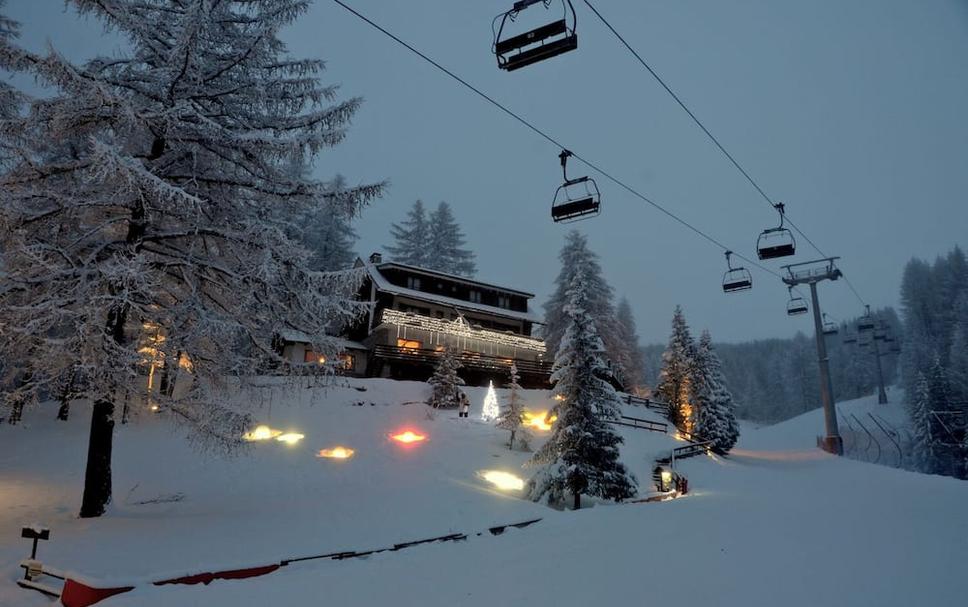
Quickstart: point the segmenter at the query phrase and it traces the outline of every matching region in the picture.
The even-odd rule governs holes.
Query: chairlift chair
[[[870,306],[865,304],[866,311],[864,315],[858,319],[857,324],[858,331],[865,332],[874,330],[875,326],[875,321],[870,312]]]
[[[792,316],[799,315],[807,313],[808,309],[807,305],[803,298],[799,296],[794,296],[792,292],[792,286],[788,288],[790,295],[790,299],[787,304],[787,315]]]
[[[780,223],[778,227],[765,230],[761,233],[757,241],[757,252],[760,260],[772,259],[781,257],[790,256],[795,254],[796,243],[794,238],[792,232],[784,227],[785,207],[784,203],[778,203],[773,206],[780,213]]]
[[[858,342],[858,338],[856,334],[846,334],[843,340],[844,345],[845,344],[857,344]]]
[[[727,260],[728,270],[724,273],[722,287],[724,292],[729,293],[752,289],[752,280],[750,272],[746,269],[742,267],[733,268],[731,264],[732,251],[726,251],[725,254]]]
[[[837,335],[839,331],[838,325],[832,321],[830,321],[826,313],[823,313],[823,320],[822,333],[825,335]]]
[[[556,0],[517,0],[509,11],[500,14],[492,21],[492,30],[494,34],[493,50],[499,67],[509,72],[548,59],[577,48],[578,44],[576,31],[577,17],[571,0],[560,0],[563,12],[562,18],[516,35],[506,35],[505,28],[510,22],[515,22],[522,11],[536,4],[542,4],[547,11]]]
[[[567,158],[573,155],[569,150],[562,150],[559,156],[563,173],[564,183],[556,190],[552,206],[551,213],[554,223],[567,223],[593,216],[598,215],[601,207],[600,194],[597,185],[593,179],[586,176],[574,179],[568,179],[566,170]]]

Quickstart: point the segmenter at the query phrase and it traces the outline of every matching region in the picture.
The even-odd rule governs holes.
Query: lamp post
[[[839,433],[837,417],[829,369],[829,363],[823,333],[823,324],[817,289],[817,283],[823,280],[835,281],[841,277],[843,273],[833,264],[838,257],[831,257],[818,260],[785,266],[781,268],[787,271],[787,276],[782,277],[783,282],[790,287],[806,284],[810,286],[820,377],[821,398],[824,410],[825,426],[826,435],[823,440],[822,448],[832,454],[843,455],[843,442]],[[819,268],[816,264],[823,264]]]

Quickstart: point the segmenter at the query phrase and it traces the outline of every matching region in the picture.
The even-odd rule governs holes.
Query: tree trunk
[[[76,368],[72,368],[59,397],[60,405],[57,415],[57,419],[61,421],[67,421],[69,417],[70,403],[74,395],[74,386],[76,378]]]
[[[10,408],[10,414],[7,420],[10,425],[15,425],[21,422],[24,405],[24,401],[21,397],[17,397],[11,405]]]
[[[70,405],[70,400],[66,398],[62,398],[60,402],[60,406],[58,410],[57,416],[57,420],[64,421],[68,421],[69,417]]]
[[[513,430],[512,429],[509,444],[509,450],[513,450],[514,443],[515,431]]]
[[[85,484],[80,514],[81,518],[99,517],[104,513],[106,505],[110,502],[112,493],[111,459],[114,421],[114,404],[107,400],[100,400],[95,403],[93,408],[85,478]]]
[[[581,508],[581,494],[576,492],[575,494],[574,492],[574,510],[577,510]]]

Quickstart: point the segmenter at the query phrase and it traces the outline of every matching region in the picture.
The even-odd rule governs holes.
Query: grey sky
[[[746,0],[604,1],[594,2],[775,199],[786,202],[792,219],[828,254],[843,256],[843,270],[872,306],[896,305],[901,268],[911,255],[930,258],[968,240],[968,3],[963,0]],[[359,253],[382,249],[392,221],[399,221],[414,200],[450,201],[477,255],[481,278],[536,292],[539,304],[551,290],[565,227],[551,223],[548,207],[560,179],[557,150],[328,0],[317,0],[310,13],[283,34],[295,55],[327,59],[325,81],[341,83],[343,94],[365,97],[346,143],[320,157],[316,170],[322,177],[341,171],[351,182],[390,179],[390,194],[365,212],[359,223]],[[579,0],[579,50],[512,73],[499,71],[490,52],[492,18],[512,2],[347,0],[356,7],[584,155],[739,252],[753,258],[757,232],[776,223],[776,215]],[[754,271],[754,291],[728,296],[719,289],[725,260],[718,249],[593,173],[603,193],[603,215],[573,226],[587,233],[613,287],[632,301],[643,342],[665,341],[674,304],[681,303],[693,328],[709,328],[716,340],[733,341],[811,332],[810,316],[788,318],[784,312],[786,291],[776,278]],[[81,22],[57,0],[9,0],[8,14],[23,23],[23,45],[39,50],[48,38],[60,52],[77,60],[118,50],[120,43],[94,22]],[[823,307],[837,319],[859,313],[859,304],[842,281],[822,286]],[[796,262],[817,256],[803,241]]]

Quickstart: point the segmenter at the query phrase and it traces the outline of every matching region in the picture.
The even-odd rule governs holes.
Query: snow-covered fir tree
[[[328,185],[332,196],[321,200],[321,204],[311,207],[304,212],[299,220],[298,240],[311,252],[309,267],[314,270],[326,272],[350,269],[357,256],[353,249],[358,237],[352,223],[354,215],[341,205],[333,205],[331,201],[338,198],[347,188],[343,175],[337,175]]]
[[[384,246],[394,261],[414,266],[427,268],[431,258],[429,223],[423,202],[419,198],[408,212],[405,220],[398,224],[394,222],[391,226],[391,235],[394,240],[394,244]]]
[[[548,440],[533,457],[529,464],[540,468],[527,485],[528,496],[535,501],[546,500],[550,504],[563,504],[568,494],[572,496],[575,510],[580,508],[582,494],[620,501],[636,495],[637,481],[619,460],[619,446],[623,441],[608,422],[620,415],[620,401],[614,388],[602,377],[607,368],[604,358],[604,346],[597,333],[594,317],[590,313],[589,287],[579,271],[572,282],[565,311],[570,320],[558,347],[551,380],[555,383],[554,393],[558,401],[552,413],[558,416]]]
[[[691,401],[695,410],[695,433],[704,439],[713,441],[712,449],[719,454],[726,454],[735,444],[739,435],[739,428],[735,416],[731,393],[727,387],[720,360],[712,345],[711,337],[708,331],[703,331],[696,351],[690,376]]]
[[[524,425],[525,417],[525,411],[524,402],[521,396],[522,388],[519,383],[520,377],[516,366],[512,363],[509,372],[509,376],[507,404],[502,409],[496,425],[499,428],[510,432],[508,447],[513,450],[516,444],[523,450],[527,449],[531,438],[530,434]]]
[[[632,367],[630,349],[632,345],[625,342],[618,324],[613,303],[613,290],[606,280],[596,254],[590,250],[586,236],[573,229],[567,234],[564,245],[559,254],[561,269],[555,281],[555,290],[544,305],[544,318],[543,337],[549,352],[556,351],[570,320],[565,308],[569,301],[568,292],[575,277],[580,275],[587,286],[588,307],[589,313],[604,344],[606,354],[611,365],[611,373],[621,381],[624,377],[626,368]]]
[[[0,179],[5,200],[0,212],[0,237],[7,287],[0,292],[0,360],[18,352],[30,352],[21,393],[32,400],[57,391],[75,371],[85,378],[82,396],[94,402],[81,516],[100,516],[111,497],[111,451],[115,413],[127,395],[144,394],[146,377],[138,347],[140,333],[148,326],[164,335],[165,360],[190,359],[192,380],[176,396],[156,395],[170,419],[183,423],[202,444],[227,449],[238,447],[250,418],[243,405],[224,396],[226,378],[249,376],[268,364],[287,364],[272,346],[272,335],[286,328],[310,335],[313,349],[335,359],[339,343],[326,335],[326,327],[353,319],[366,308],[354,298],[363,272],[319,273],[308,269],[309,253],[288,236],[301,212],[326,200],[350,214],[381,191],[382,185],[362,186],[334,194],[326,183],[291,177],[287,161],[297,155],[313,156],[342,140],[360,99],[336,101],[336,87],[320,85],[321,60],[291,58],[277,34],[309,8],[305,0],[221,1],[194,0],[112,1],[72,0],[79,13],[95,17],[127,38],[129,50],[76,66],[55,52],[38,56],[0,40],[2,61],[30,74],[52,90],[50,95],[32,102],[28,115],[5,123],[4,138],[16,152],[17,162]]]
[[[464,381],[458,376],[458,371],[462,366],[458,357],[458,348],[447,345],[440,355],[432,377],[428,381],[431,387],[431,394],[429,404],[435,408],[458,408],[460,397],[460,386],[464,385]]]
[[[667,347],[662,356],[663,363],[656,392],[660,399],[669,406],[669,419],[678,429],[688,432],[693,432],[695,421],[694,412],[690,398],[691,393],[690,382],[696,348],[681,307],[677,305],[672,322],[672,333]]]
[[[481,418],[483,422],[490,422],[498,419],[500,415],[500,407],[495,389],[494,390],[493,380],[489,384],[482,407]]]
[[[14,58],[8,53],[1,52],[4,46],[9,47],[13,39],[17,38],[19,34],[19,24],[5,16],[3,12],[6,0],[0,0],[0,77],[4,75],[3,73],[15,69]],[[5,79],[0,78],[0,125],[5,121],[14,118],[18,113],[24,101],[23,94],[5,81]],[[2,136],[6,129],[0,126],[0,170],[5,166],[5,160],[12,151],[8,146],[6,137]]]
[[[928,380],[924,373],[919,373],[913,397],[910,401],[910,412],[912,431],[912,442],[913,464],[916,469],[926,472],[933,472],[936,459],[932,433],[931,398]]]
[[[428,230],[428,258],[425,267],[449,274],[471,277],[476,274],[475,253],[465,248],[466,239],[448,203],[442,201],[434,211],[430,214]]]
[[[645,365],[633,312],[628,299],[622,296],[616,310],[616,318],[619,335],[618,339],[628,353],[628,360],[624,369],[622,380],[628,391],[645,388]]]

